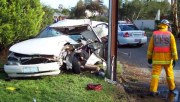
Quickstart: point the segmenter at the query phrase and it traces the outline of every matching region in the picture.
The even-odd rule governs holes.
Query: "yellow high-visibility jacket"
[[[152,64],[164,64],[162,65],[167,64],[171,64],[172,62],[172,60],[178,60],[178,55],[177,51],[176,42],[173,34],[171,32],[170,35],[170,51],[168,52],[155,52],[154,49],[154,41],[155,43],[153,36],[154,38],[154,33],[150,39],[149,45],[148,46],[147,57],[148,59],[152,59]],[[168,30],[164,29],[160,29],[159,31],[165,32]]]

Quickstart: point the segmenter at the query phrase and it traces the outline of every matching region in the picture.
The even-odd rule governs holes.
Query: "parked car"
[[[147,43],[147,37],[145,31],[141,30],[140,30],[135,26],[136,25],[128,21],[118,21],[118,45],[134,45],[141,46],[146,43]]]
[[[72,69],[74,73],[80,74],[81,70],[81,69],[86,68],[87,65],[92,65],[97,64],[97,62],[102,64],[106,67],[106,63],[103,58],[104,54],[103,49],[104,45],[101,39],[104,35],[102,37],[102,32],[97,32],[99,28],[97,27],[92,28],[91,24],[92,22],[88,19],[66,19],[61,21],[60,21],[49,26],[39,33],[38,36],[32,39],[26,40],[18,43],[10,47],[7,62],[4,66],[4,69],[6,73],[7,73],[9,77],[28,77],[35,76],[52,75],[56,75],[60,73],[61,72],[61,68],[62,66],[66,68],[67,69]]]

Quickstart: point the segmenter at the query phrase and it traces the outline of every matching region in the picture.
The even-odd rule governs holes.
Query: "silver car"
[[[119,21],[118,24],[118,45],[134,45],[141,46],[146,43],[147,43],[147,37],[145,31],[141,30],[138,29],[133,23],[125,21]]]

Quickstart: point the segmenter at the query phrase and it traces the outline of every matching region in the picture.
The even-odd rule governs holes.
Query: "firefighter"
[[[177,52],[176,43],[175,39],[173,35],[169,30],[168,32],[168,24],[167,20],[162,20],[160,24],[158,26],[159,29],[155,31],[154,31],[149,43],[148,47],[147,56],[149,65],[150,64],[152,64],[151,80],[150,85],[150,95],[153,96],[158,95],[158,90],[157,92],[158,87],[158,83],[160,75],[162,69],[163,67],[166,73],[166,78],[168,85],[169,91],[170,93],[174,93],[175,87],[174,76],[173,67],[175,66],[177,59],[178,61],[178,56]]]

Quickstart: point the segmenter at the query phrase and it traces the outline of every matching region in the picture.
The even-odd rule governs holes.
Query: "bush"
[[[16,1],[10,0],[1,0],[0,3],[0,13],[1,17],[0,22],[0,45],[1,45],[5,47],[14,43],[28,38],[37,34],[38,33],[41,26],[42,21],[42,17],[44,14],[40,1],[36,0],[14,0]]]

